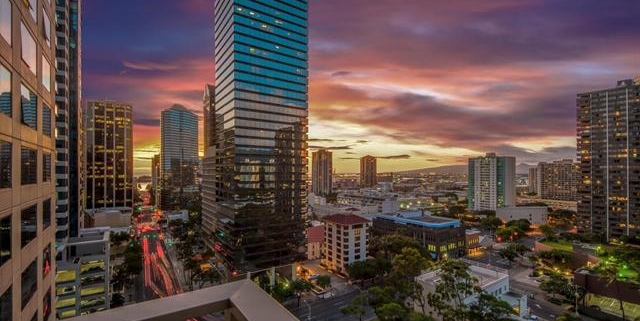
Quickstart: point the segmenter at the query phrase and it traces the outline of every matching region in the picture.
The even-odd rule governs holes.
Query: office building
[[[577,179],[577,164],[570,160],[562,160],[550,163],[542,162],[537,165],[537,196],[543,199],[549,199],[569,201],[576,201]]]
[[[384,215],[377,216],[373,220],[372,232],[376,235],[387,235],[399,233],[412,237],[423,245],[434,260],[438,260],[450,258],[457,258],[465,255],[465,229],[459,220],[436,216],[428,215],[423,215],[421,211],[407,212],[398,216]]]
[[[152,189],[151,187],[152,194],[151,196],[152,200],[152,204],[158,205],[160,201],[160,154],[157,154],[152,157],[151,164],[151,169],[152,179],[151,183]]]
[[[201,185],[202,207],[202,214],[203,226],[210,229],[216,224],[214,210],[216,199],[216,190],[215,186],[216,180],[216,150],[215,105],[215,86],[207,84],[204,91],[203,100],[204,138],[204,154],[202,160],[202,181]]]
[[[56,96],[54,74],[56,59],[55,18],[55,1],[33,1],[1,0],[0,5],[0,320],[25,320],[48,321],[53,319],[55,264],[53,258],[55,251],[55,195],[54,164],[56,156],[55,125],[55,112]]]
[[[109,309],[110,303],[110,274],[109,270],[110,258],[110,232],[109,227],[81,229],[78,237],[72,237],[67,240],[65,248],[61,255],[62,259],[57,261],[56,282],[56,313],[57,319],[63,319]]]
[[[375,187],[377,183],[377,159],[373,156],[368,155],[360,158],[360,188],[368,188]]]
[[[515,206],[516,197],[515,188],[516,179],[515,174],[515,157],[509,156],[498,156],[494,153],[488,153],[483,157],[470,158],[468,168],[468,208],[475,211],[484,210],[495,210],[501,207],[510,207]]]
[[[334,214],[322,218],[324,225],[324,241],[322,249],[321,264],[334,271],[345,274],[349,265],[359,261],[365,261],[367,257],[368,227],[370,221],[362,217],[351,214]]]
[[[304,226],[307,204],[307,151],[308,63],[307,0],[275,1],[273,5],[236,0],[220,0],[215,3],[215,73],[214,114],[215,168],[213,173],[204,173],[203,227],[206,233],[211,235],[211,245],[232,275],[275,266],[285,266],[305,258]],[[215,194],[213,202],[207,197]]]
[[[196,184],[196,172],[198,165],[198,116],[183,106],[177,104],[161,112],[161,136],[160,169],[161,186],[160,208],[166,210],[180,208],[181,201],[185,188],[190,188]]]
[[[56,33],[56,104],[57,108],[56,123],[56,148],[57,154],[55,167],[56,175],[56,191],[57,195],[56,208],[56,238],[59,243],[63,243],[66,238],[77,236],[82,224],[82,215],[84,202],[83,179],[83,148],[81,94],[81,0],[66,0],[64,1],[56,1],[55,7],[56,11],[55,18],[57,22]]]
[[[89,100],[84,114],[86,157],[86,209],[93,209],[115,207],[133,207],[133,157],[132,134],[132,104],[112,101],[101,101]]]
[[[528,192],[531,193],[538,193],[538,178],[539,180],[538,171],[538,167],[530,167],[528,173]]]
[[[639,169],[640,159],[638,155],[640,148],[640,123],[634,120],[640,116],[640,77],[639,78],[617,81],[617,87],[577,94],[577,123],[579,175],[577,195],[578,199],[578,233],[590,233],[600,236],[603,241],[618,240],[623,236],[636,237],[640,235],[640,173]]]
[[[326,149],[321,149],[312,153],[312,192],[316,195],[327,195],[331,193],[332,189],[332,152]]]

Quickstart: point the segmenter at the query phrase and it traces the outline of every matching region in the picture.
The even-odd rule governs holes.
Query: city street
[[[359,320],[358,316],[349,315],[345,315],[340,312],[340,309],[348,305],[355,296],[359,294],[359,290],[355,290],[329,299],[323,299],[311,301],[302,301],[301,299],[300,307],[289,308],[291,312],[302,321],[350,321]],[[375,317],[375,313],[371,307],[367,306],[365,309],[365,314],[362,319],[367,320],[373,319]]]

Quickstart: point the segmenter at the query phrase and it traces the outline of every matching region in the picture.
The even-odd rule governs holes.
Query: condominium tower
[[[195,176],[198,163],[198,116],[183,106],[175,104],[171,108],[161,111],[161,118],[160,183],[161,191],[161,199],[159,204],[162,209],[171,209],[179,205],[182,194],[185,187],[195,185]]]
[[[203,211],[204,230],[212,237],[211,245],[232,275],[274,266],[288,265],[304,258],[304,218],[306,214],[308,71],[307,0],[276,0],[270,1],[220,0],[215,2],[215,74],[214,113],[215,147],[215,169],[212,176],[205,169],[203,194],[210,194],[212,189],[215,196],[213,202],[204,200]]]
[[[600,236],[603,241],[618,240],[623,236],[638,237],[640,232],[640,124],[637,120],[640,116],[640,78],[618,81],[616,86],[612,88],[577,94],[577,147],[579,163],[578,196],[578,231],[583,233],[588,232]]]
[[[491,210],[495,211],[498,208],[515,206],[515,157],[509,156],[498,156],[494,153],[488,153],[483,157],[470,158],[468,166],[468,205],[470,210]]]
[[[377,159],[373,156],[368,155],[360,158],[360,188],[366,188],[375,187],[377,184]]]
[[[55,319],[53,314],[55,267],[53,258],[55,251],[55,184],[53,166],[56,150],[54,115],[56,99],[54,74],[56,59],[55,22],[55,1],[34,1],[0,0],[0,320],[27,320],[46,321]]]
[[[326,149],[321,149],[312,153],[312,192],[316,195],[326,195],[331,193],[332,189],[332,152]]]
[[[69,237],[77,237],[82,223],[82,214],[84,201],[83,180],[83,150],[81,94],[81,0],[67,0],[63,1],[55,1],[55,16],[57,21],[56,32],[56,98],[57,113],[56,118],[56,148],[57,154],[55,167],[57,200],[56,205],[56,239],[60,242]]]
[[[132,104],[112,101],[88,101],[84,115],[86,158],[86,209],[94,209],[114,207],[133,207],[133,157],[132,134]]]
[[[542,199],[547,199],[569,201],[576,201],[576,188],[577,164],[570,160],[555,161],[550,163],[542,162],[537,165],[536,186],[537,184],[536,194]]]

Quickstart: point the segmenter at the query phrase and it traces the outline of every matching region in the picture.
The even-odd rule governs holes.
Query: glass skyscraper
[[[163,209],[172,209],[179,204],[180,198],[185,187],[195,185],[195,179],[196,169],[198,162],[198,116],[183,106],[176,104],[170,108],[162,111],[161,116],[161,131],[160,176],[161,180],[160,185],[162,190],[161,194],[160,207]]]
[[[218,0],[215,6],[215,112],[213,118],[214,146],[208,146],[208,150],[214,149],[215,162],[205,162],[215,167],[211,175],[205,175],[204,187],[213,189],[214,199],[203,204],[204,229],[211,235],[211,245],[233,275],[268,267],[286,265],[304,258],[304,219],[306,212],[308,68],[307,0],[270,1],[258,0]]]

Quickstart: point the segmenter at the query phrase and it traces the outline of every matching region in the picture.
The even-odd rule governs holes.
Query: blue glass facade
[[[215,192],[215,202],[203,205],[203,217],[205,228],[211,235],[211,244],[230,270],[238,273],[295,262],[304,256],[304,218],[306,214],[308,67],[307,0],[218,0],[215,7],[215,112],[213,126],[216,162],[211,184],[203,181],[203,186],[211,186]]]

